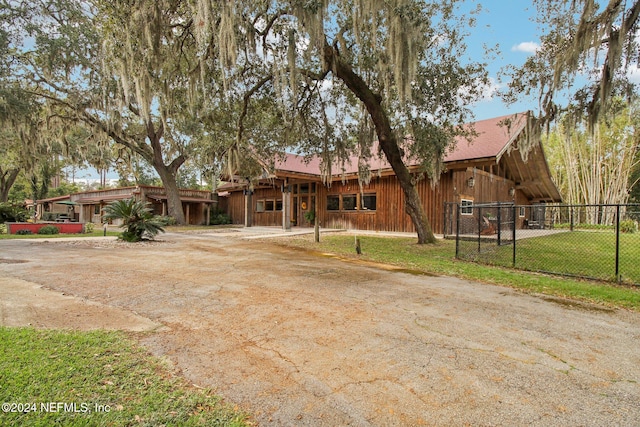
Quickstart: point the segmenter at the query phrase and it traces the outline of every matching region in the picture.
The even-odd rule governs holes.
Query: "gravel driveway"
[[[231,402],[251,412],[259,425],[366,426],[466,425],[623,426],[640,425],[640,314],[623,310],[612,310],[550,298],[526,295],[510,289],[449,278],[395,272],[280,247],[268,241],[251,241],[221,233],[201,234],[165,234],[159,242],[135,245],[111,241],[0,241],[1,320],[18,319],[39,326],[91,328],[69,312],[106,314],[96,327],[108,327],[112,319],[117,328],[147,331],[132,333],[154,354],[170,359],[186,378],[199,386],[213,388]],[[48,303],[47,321],[37,316],[43,309],[31,301],[28,315],[15,316],[19,299],[48,298],[41,293],[35,298],[33,284],[44,285],[55,302],[63,293],[75,297],[78,307],[60,306],[58,321],[52,321],[54,302]],[[140,323],[136,327],[124,328],[118,316]]]

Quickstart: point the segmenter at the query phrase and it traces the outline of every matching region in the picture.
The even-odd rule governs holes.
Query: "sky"
[[[498,45],[499,52],[495,59],[489,62],[489,73],[495,85],[493,89],[506,86],[507,81],[499,81],[498,76],[501,69],[508,65],[520,66],[524,64],[528,57],[534,54],[540,43],[541,31],[539,24],[533,21],[536,15],[536,9],[529,0],[480,0],[483,10],[479,16],[477,26],[469,30],[470,34],[468,41],[470,54],[480,60],[483,44],[490,47]],[[472,108],[476,120],[488,119],[513,113],[537,109],[537,103],[535,99],[524,99],[512,105],[506,105],[496,96],[495,92],[491,91],[487,97]]]

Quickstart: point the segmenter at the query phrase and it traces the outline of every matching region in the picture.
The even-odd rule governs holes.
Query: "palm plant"
[[[132,198],[127,200],[120,200],[113,202],[106,206],[104,210],[105,214],[103,217],[106,220],[122,219],[123,223],[120,227],[125,229],[121,234],[121,238],[126,241],[133,242],[141,241],[145,238],[153,239],[159,232],[164,232],[162,221],[156,216],[152,212],[147,203]]]

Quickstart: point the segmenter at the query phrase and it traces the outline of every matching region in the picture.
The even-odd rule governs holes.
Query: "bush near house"
[[[0,223],[11,222],[22,222],[26,221],[29,217],[29,213],[24,207],[10,203],[6,202],[2,202],[0,205]]]
[[[231,224],[232,221],[230,216],[223,211],[221,210],[216,209],[211,211],[210,220],[209,224],[212,225],[222,225]]]
[[[159,217],[153,214],[147,203],[132,198],[127,200],[118,200],[106,206],[104,210],[105,214],[103,218],[108,221],[119,219],[123,221],[120,227],[124,229],[120,237],[123,240],[130,242],[137,242],[147,238],[153,239],[159,232],[164,232],[163,223]]]
[[[50,225],[43,227],[39,229],[37,233],[43,235],[52,235],[59,234],[60,231],[56,226]]]

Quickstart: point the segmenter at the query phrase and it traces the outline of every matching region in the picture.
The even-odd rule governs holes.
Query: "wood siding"
[[[394,175],[373,178],[369,185],[364,186],[361,191],[357,181],[335,182],[328,188],[317,183],[315,197],[317,209],[318,221],[323,228],[338,228],[379,231],[408,232],[415,232],[412,222],[404,209],[404,195]],[[428,179],[418,180],[417,187],[428,218],[435,233],[442,233],[444,221],[444,203],[456,201],[453,190],[453,172],[442,174],[441,180],[433,187]],[[278,210],[261,212],[256,211],[257,202],[263,200],[284,200],[279,184],[270,188],[259,188],[254,191],[251,205],[253,219],[252,226],[282,226],[282,212]],[[361,206],[361,194],[376,194],[376,210],[345,210],[331,211],[327,210],[327,196],[356,195]],[[244,224],[245,206],[245,197],[241,191],[233,191],[226,197],[220,199],[220,206],[231,218],[233,224]],[[298,220],[298,225],[309,226],[303,219],[304,210],[297,204],[298,213],[292,211],[297,206],[292,200],[291,207],[291,217]],[[462,174],[458,179],[464,180]],[[310,200],[307,205],[311,205]]]

